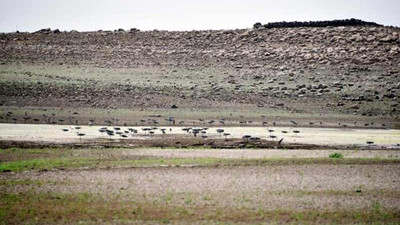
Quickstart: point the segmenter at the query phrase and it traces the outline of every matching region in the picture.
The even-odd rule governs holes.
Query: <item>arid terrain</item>
[[[344,154],[344,158],[328,158],[335,150],[219,150],[195,149],[72,149],[68,148],[22,149],[12,148],[0,151],[0,187],[2,200],[0,203],[1,217],[5,223],[20,224],[26,222],[47,224],[51,223],[120,224],[278,224],[286,223],[297,224],[324,224],[328,223],[343,224],[395,224],[399,222],[400,197],[399,150],[384,151],[380,150],[335,151]]]
[[[377,26],[266,28],[256,25],[254,29],[187,31],[151,31],[127,30],[81,32],[44,29],[33,33],[0,33],[0,224],[386,224],[400,224],[400,28]]]
[[[399,82],[400,40],[398,28],[380,27],[324,27],[320,28],[264,29],[174,32],[168,31],[132,31],[62,32],[13,33],[0,35],[0,77],[1,121],[21,123],[72,123],[87,124],[92,120],[98,124],[104,124],[104,120],[111,120],[116,124],[140,125],[140,120],[149,120],[164,123],[167,118],[174,117],[177,122],[219,121],[223,119],[242,124],[270,123],[290,124],[291,119],[302,125],[346,126],[399,127]]]

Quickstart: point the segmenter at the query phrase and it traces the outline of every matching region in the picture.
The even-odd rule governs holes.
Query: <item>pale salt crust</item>
[[[284,143],[294,143],[324,145],[359,145],[366,146],[368,141],[373,141],[375,145],[395,148],[400,147],[400,130],[390,129],[356,129],[344,128],[340,129],[336,128],[314,128],[292,127],[223,127],[224,131],[230,134],[229,138],[241,138],[245,135],[249,135],[265,139],[278,141],[280,138],[284,138]],[[17,124],[0,124],[0,140],[28,141],[58,143],[79,143],[81,139],[87,141],[95,141],[100,138],[109,139],[107,135],[103,134],[98,131],[101,126],[79,126],[82,128],[78,130],[74,126],[62,125]],[[184,127],[159,127],[159,129],[166,128],[168,134],[183,135],[181,134],[191,135],[181,129]],[[155,137],[145,136],[145,132],[140,129],[144,127],[131,127],[139,130],[139,135],[128,135],[128,139],[150,139]],[[224,136],[217,133],[217,128],[210,128],[207,132],[208,136],[214,138],[224,138]],[[268,129],[275,130],[271,134],[278,137],[274,139],[270,139]],[[158,138],[162,135],[160,130],[156,130],[155,134]],[[85,133],[84,137],[78,137],[76,132]],[[114,140],[122,138],[117,135],[112,137]],[[67,132],[62,132],[63,127],[70,130]],[[293,133],[294,129],[301,132],[297,134]],[[130,127],[121,127],[122,130],[126,130]],[[286,135],[281,131],[287,131]]]

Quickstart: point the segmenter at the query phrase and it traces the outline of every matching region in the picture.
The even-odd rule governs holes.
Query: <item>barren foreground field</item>
[[[8,149],[0,151],[0,188],[1,192],[0,217],[4,224],[38,223],[43,224],[95,224],[99,223],[114,224],[262,224],[300,223],[313,224],[318,223],[395,224],[400,222],[400,163],[398,151],[366,150],[349,151],[317,150],[247,150],[165,149],[80,149],[56,148],[58,149]],[[328,158],[333,152],[344,153],[344,158]]]

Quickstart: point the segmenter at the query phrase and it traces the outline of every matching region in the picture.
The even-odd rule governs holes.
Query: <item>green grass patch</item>
[[[0,186],[6,187],[23,186],[37,186],[56,185],[70,185],[71,183],[71,181],[66,180],[62,181],[46,180],[41,180],[25,179],[17,180],[11,179],[7,179],[9,180],[0,180]]]
[[[254,166],[271,165],[295,165],[318,164],[337,164],[341,165],[352,164],[387,164],[400,163],[400,160],[394,159],[368,158],[352,158],[342,159],[320,158],[274,158],[252,159],[236,159],[214,158],[165,158],[161,159],[153,159],[131,160],[133,161],[126,160],[122,161],[118,161],[116,165],[148,166],[182,166],[186,165],[201,166]]]
[[[93,158],[57,158],[53,159],[36,159],[19,161],[3,162],[0,165],[0,172],[19,172],[29,170],[40,170],[63,169],[67,169],[84,167],[89,166],[94,166],[100,160]]]
[[[0,172],[18,172],[30,170],[74,169],[85,168],[117,168],[144,167],[177,166],[200,166],[204,167],[229,166],[249,166],[284,165],[295,165],[318,164],[348,165],[357,164],[361,165],[376,164],[400,164],[400,159],[392,158],[340,158],[341,154],[335,153],[326,158],[279,158],[241,159],[215,158],[211,157],[205,158],[158,158],[155,156],[148,156],[125,154],[123,153],[127,151],[136,151],[116,148],[106,149],[82,149],[60,148],[28,149],[9,148],[11,149],[0,150]]]
[[[128,159],[111,156],[109,157],[84,157],[62,158],[57,158],[35,159],[18,161],[2,162],[0,165],[0,172],[19,172],[29,170],[41,170],[64,169],[95,168],[120,168],[143,167],[180,166],[216,167],[219,166],[256,166],[279,165],[301,165],[318,164],[341,165],[358,165],[385,164],[400,164],[400,159],[365,158],[344,158],[340,159],[324,158],[274,158],[252,159],[235,159],[213,158],[150,158]]]

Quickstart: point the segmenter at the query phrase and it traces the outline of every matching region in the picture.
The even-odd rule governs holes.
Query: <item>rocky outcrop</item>
[[[89,63],[102,67],[129,67],[141,65],[156,65],[160,64],[193,65],[215,64],[240,69],[261,68],[267,65],[281,64],[300,65],[306,65],[310,66],[350,64],[359,65],[391,65],[399,63],[400,43],[399,29],[386,27],[355,26],[357,27],[335,27],[313,28],[308,27],[284,29],[279,28],[267,29],[252,29],[209,31],[184,31],[180,32],[158,31],[141,31],[134,29],[129,32],[113,31],[83,32],[54,32],[49,29],[34,33],[18,33],[0,34],[0,63],[9,63],[14,61],[25,62],[47,62],[69,64]]]

